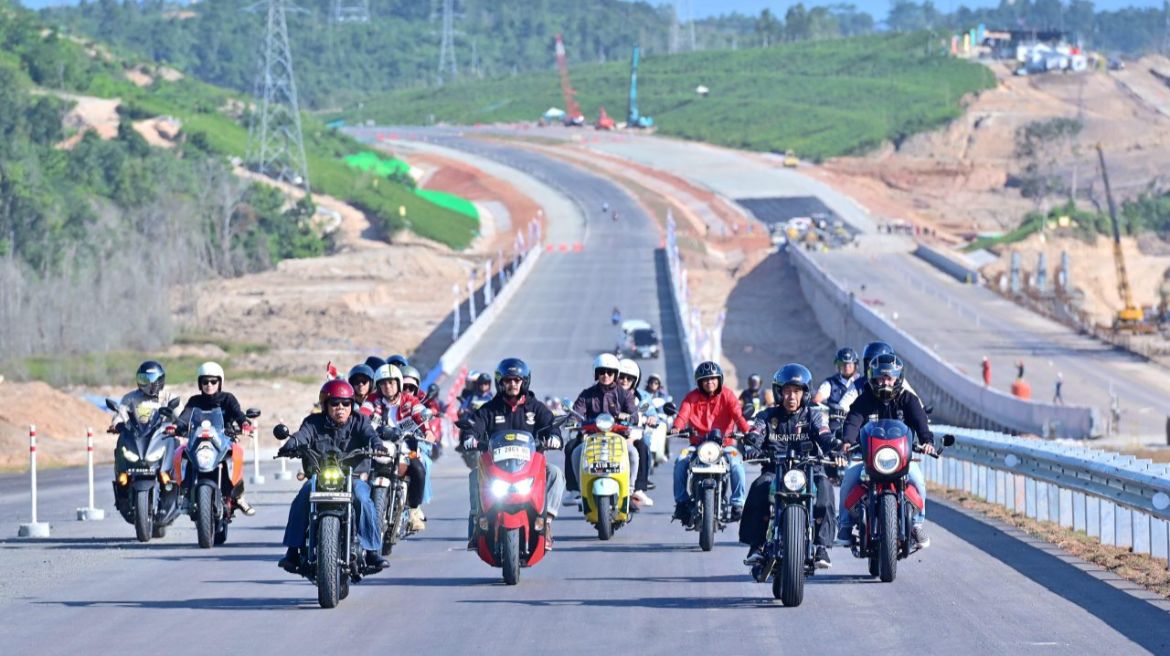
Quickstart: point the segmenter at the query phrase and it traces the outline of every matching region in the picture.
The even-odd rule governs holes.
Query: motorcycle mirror
[[[438,397],[440,391],[439,384],[433,383],[428,386],[426,395],[423,401],[428,402]]]
[[[108,409],[114,412],[118,412],[119,407],[117,403],[109,398],[105,398],[105,404]]]
[[[291,435],[287,426],[283,424],[277,424],[273,429],[273,434],[275,438],[282,441],[286,439]]]
[[[169,419],[174,417],[174,411],[173,406],[168,404],[167,406],[161,407],[158,411],[160,415],[164,417]],[[177,401],[177,399],[174,400]]]
[[[842,440],[838,438],[834,438],[830,444],[830,451],[840,451],[843,445]]]
[[[171,399],[167,406],[172,411],[179,407],[180,402],[180,398],[176,397]]]
[[[943,446],[948,447],[952,446],[955,442],[955,436],[950,434],[943,435]]]
[[[672,402],[668,401],[662,408],[665,413],[671,415],[677,415],[678,411],[677,406]]]
[[[248,408],[245,413],[246,417],[250,419],[254,419],[261,416],[261,410],[257,408]]]

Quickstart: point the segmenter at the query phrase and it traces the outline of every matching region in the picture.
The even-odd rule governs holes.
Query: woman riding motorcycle
[[[384,364],[374,374],[376,390],[371,396],[367,403],[371,420],[375,428],[383,426],[396,427],[400,421],[410,416],[416,401],[414,397],[402,391],[403,377],[398,367],[391,364]],[[424,502],[427,479],[427,467],[421,450],[423,442],[418,443],[420,458],[408,458],[408,470],[407,505],[410,509],[411,530],[417,532],[425,529],[425,520],[420,507]]]
[[[647,506],[653,506],[653,501],[647,493],[649,482],[649,472],[652,459],[646,437],[633,441],[632,447],[637,451],[639,462],[634,483],[635,491],[632,496],[641,504]],[[629,391],[634,395],[635,401],[640,406],[642,399],[637,387],[641,375],[640,368],[636,361],[627,359],[620,362],[618,380],[618,386]],[[644,423],[651,428],[656,425],[658,421],[656,409],[652,406],[643,414]]]
[[[609,353],[602,353],[595,358],[593,365],[596,383],[582,391],[574,402],[572,411],[583,417],[585,423],[592,423],[597,416],[603,413],[609,413],[617,422],[628,425],[636,425],[638,421],[638,410],[633,394],[627,389],[618,386],[616,382],[620,367],[620,363],[616,357]],[[576,436],[565,445],[567,457],[566,476],[568,489],[573,492],[578,492],[577,468],[580,458],[582,436]],[[639,457],[636,449],[628,449],[631,462],[631,471],[638,471]]]

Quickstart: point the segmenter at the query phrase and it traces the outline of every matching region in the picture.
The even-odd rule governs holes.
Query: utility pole
[[[689,29],[690,51],[693,52],[697,51],[696,44],[695,21],[693,4],[693,0],[686,0],[687,11],[689,23]]]
[[[287,7],[286,0],[268,0],[247,9],[252,11],[265,7],[267,18],[255,95],[258,107],[250,127],[246,163],[249,168],[280,181],[288,182],[309,192],[310,183],[304,144],[286,20],[286,11],[305,11],[298,8]]]
[[[369,0],[333,0],[333,5],[331,15],[332,20],[336,23],[349,22],[357,22],[364,23],[369,22],[370,18]]]
[[[445,83],[445,74],[449,73],[449,80],[454,80],[457,75],[457,65],[454,50],[454,0],[443,0],[442,28],[439,60],[438,67],[438,79],[440,84]]]
[[[676,3],[671,5],[671,22],[669,30],[668,51],[671,54],[677,53],[679,50],[680,28],[678,18],[678,8]]]

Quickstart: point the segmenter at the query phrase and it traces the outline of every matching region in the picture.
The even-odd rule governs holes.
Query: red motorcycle
[[[861,453],[864,464],[859,483],[845,500],[845,506],[858,518],[856,524],[859,529],[851,551],[855,557],[868,559],[869,573],[884,582],[892,582],[896,576],[897,561],[905,558],[918,549],[911,535],[913,516],[924,508],[924,500],[913,485],[908,484],[912,452],[921,451],[918,446],[912,446],[912,433],[903,422],[895,419],[884,419],[869,422],[862,428],[860,436]],[[954,444],[954,435],[944,435],[943,448]],[[934,457],[938,457],[942,451],[941,447]]]
[[[479,463],[480,513],[476,520],[477,553],[482,560],[493,567],[502,567],[505,584],[513,585],[519,582],[520,568],[533,566],[543,558],[546,552],[545,522],[546,462],[543,450],[560,448],[560,437],[555,432],[541,443],[540,436],[525,431],[505,429],[494,432],[487,441],[479,444],[481,452]],[[569,414],[555,419],[551,428],[555,431],[568,420]]]

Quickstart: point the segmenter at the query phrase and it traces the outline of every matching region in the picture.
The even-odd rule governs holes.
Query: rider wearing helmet
[[[649,483],[649,472],[652,461],[648,444],[649,437],[648,431],[644,431],[642,439],[634,440],[631,445],[637,451],[639,462],[634,485],[635,489],[633,496],[641,505],[652,506],[654,501],[647,494]],[[618,386],[629,391],[634,395],[635,403],[641,404],[642,398],[637,386],[641,376],[640,368],[636,361],[629,359],[624,359],[619,362]],[[652,405],[642,414],[643,423],[651,428],[656,425],[658,421],[656,409]]]
[[[783,453],[803,443],[813,442],[825,456],[832,450],[832,436],[825,415],[810,402],[811,371],[797,363],[789,363],[777,370],[772,378],[772,389],[777,403],[756,416],[751,430],[745,438],[745,449],[750,459]],[[744,563],[750,566],[760,562],[769,519],[770,491],[774,476],[772,468],[765,466],[761,474],[751,485],[739,530],[740,541],[750,547]],[[832,566],[827,550],[832,547],[834,534],[834,515],[832,487],[821,465],[814,469],[813,481],[817,491],[814,510],[816,528],[814,561],[818,569]]]
[[[828,417],[830,429],[834,433],[838,431],[847,411],[841,407],[841,400],[850,389],[862,378],[857,369],[859,358],[855,350],[849,347],[845,347],[838,350],[835,359],[835,364],[838,373],[828,378],[821,383],[812,402],[817,405],[826,404],[829,410]]]
[[[394,354],[387,357],[385,361],[388,364],[392,364],[400,368],[400,369],[409,365],[408,359],[404,356],[399,354]]]
[[[651,398],[662,398],[665,400],[669,395],[663,385],[662,378],[656,373],[652,373],[647,376],[643,389],[646,394]]]
[[[875,341],[866,345],[862,357],[862,366],[852,387],[845,392],[839,402],[840,411],[843,415],[848,412],[851,405],[868,386],[869,368],[874,359],[882,355],[894,355],[895,353],[891,346],[885,342]],[[917,394],[908,383],[904,383],[905,390],[915,395]]]
[[[132,415],[144,421],[160,407],[168,404],[178,396],[165,388],[165,370],[158,361],[149,360],[141,363],[137,370],[135,378],[137,389],[124,395],[108,429],[109,432],[117,432],[119,424],[127,422]]]
[[[732,390],[723,386],[724,375],[721,367],[715,362],[707,361],[699,364],[695,369],[694,378],[697,387],[686,395],[678,411],[673,426],[675,430],[691,429],[690,446],[682,451],[675,463],[673,484],[676,506],[674,517],[685,525],[690,525],[692,518],[686,483],[689,462],[697,447],[709,432],[716,429],[722,431],[724,451],[731,465],[731,521],[739,521],[746,495],[745,481],[746,473],[733,431],[737,428],[742,432],[749,431],[750,425],[744,417],[739,399]]]
[[[371,355],[366,359],[364,364],[366,364],[371,370],[376,372],[378,368],[386,363],[386,361],[379,357],[375,355]]]
[[[421,375],[416,367],[409,365],[401,368],[403,393],[411,396],[418,404],[422,404],[431,411],[432,417],[427,426],[428,433],[433,437],[433,441],[424,440],[418,444],[418,450],[424,465],[426,476],[422,503],[426,504],[432,499],[431,478],[431,473],[433,462],[438,459],[441,443],[438,438],[441,434],[442,428],[441,411],[438,403],[434,398],[426,399],[420,389]],[[414,525],[426,527],[419,514],[419,521]],[[415,528],[416,531],[423,528]]]
[[[753,416],[761,411],[761,409],[767,407],[766,401],[762,387],[762,379],[760,375],[753,373],[748,377],[748,387],[740,393],[739,399],[742,406],[747,407],[751,407]]]
[[[593,422],[598,415],[608,412],[617,422],[628,425],[636,425],[639,420],[637,405],[631,391],[616,385],[621,362],[611,353],[602,353],[593,360],[593,369],[596,383],[585,389],[579,394],[572,407],[573,412],[581,416],[586,424]],[[566,444],[565,451],[569,455],[566,475],[568,490],[578,492],[577,466],[582,437],[577,435]],[[638,471],[638,453],[634,448],[629,450],[632,467],[630,471]]]
[[[925,454],[935,453],[934,440],[923,404],[917,395],[906,389],[904,382],[904,369],[902,361],[895,354],[882,354],[874,358],[870,365],[865,390],[850,407],[843,424],[842,439],[846,445],[858,445],[864,424],[872,418],[901,420],[915,435]],[[838,542],[848,544],[852,541],[853,518],[844,503],[859,481],[864,463],[857,463],[850,467],[842,477],[840,492],[840,510],[838,516]],[[912,535],[922,549],[931,544],[924,528],[925,512],[921,509],[912,520]],[[924,504],[926,499],[926,485],[919,463],[911,462],[909,466],[909,481],[917,490]]]
[[[486,372],[482,372],[473,380],[472,393],[465,397],[460,408],[460,413],[466,413],[476,410],[493,398],[492,389],[492,376]]]
[[[401,370],[395,365],[387,363],[378,369],[374,376],[377,389],[363,406],[362,413],[369,415],[375,427],[393,427],[414,414],[421,400],[404,390],[405,379]],[[429,501],[430,449],[436,438],[432,430],[426,429],[423,441],[408,440],[410,449],[418,456],[409,458],[409,472],[407,504],[410,509],[411,530],[418,533],[426,529],[425,519],[420,506]]]
[[[273,432],[277,439],[288,438],[277,454],[284,457],[296,456],[299,447],[307,447],[319,452],[330,448],[346,452],[362,449],[383,450],[383,444],[369,419],[359,412],[354,412],[354,390],[348,382],[341,380],[330,380],[322,387],[319,396],[323,401],[322,412],[311,414],[304,419],[299,429],[290,435],[284,425],[278,425]],[[352,488],[361,549],[366,549],[365,562],[374,572],[379,571],[390,564],[378,554],[382,543],[380,524],[371,495],[371,487],[358,475],[369,472],[369,460],[365,459],[353,468]],[[303,547],[310,518],[309,494],[312,486],[310,481],[306,481],[291,505],[283,541],[288,550],[278,565],[290,573],[299,573],[300,563],[299,548]]]
[[[236,442],[237,435],[242,432],[250,437],[253,433],[253,426],[242,410],[237,399],[233,394],[223,391],[224,371],[218,363],[209,361],[201,364],[197,370],[197,385],[199,393],[188,398],[187,402],[176,423],[176,429],[179,435],[190,434],[189,424],[193,409],[209,412],[218,409],[222,409],[225,433],[232,438],[233,463],[243,466],[243,447]],[[244,485],[242,477],[240,483],[233,488],[232,495],[236,506],[247,516],[253,516],[256,511],[243,497]]]
[[[365,363],[353,366],[350,370],[347,376],[347,380],[354,389],[355,393],[355,405],[360,408],[365,403],[367,399],[373,391],[374,370]]]
[[[530,367],[520,358],[506,358],[497,365],[495,372],[496,393],[493,398],[466,417],[470,426],[461,432],[461,441],[466,451],[486,445],[491,433],[504,429],[521,430],[532,434],[538,439],[538,448],[542,451],[560,448],[561,441],[559,430],[552,429],[553,414],[530,388],[532,379]],[[563,472],[546,458],[545,535],[547,543],[545,548],[552,548],[552,521],[558,514],[565,485]],[[470,512],[469,518],[468,549],[475,549],[475,520],[479,512],[479,476],[477,467],[471,470],[469,478]]]

